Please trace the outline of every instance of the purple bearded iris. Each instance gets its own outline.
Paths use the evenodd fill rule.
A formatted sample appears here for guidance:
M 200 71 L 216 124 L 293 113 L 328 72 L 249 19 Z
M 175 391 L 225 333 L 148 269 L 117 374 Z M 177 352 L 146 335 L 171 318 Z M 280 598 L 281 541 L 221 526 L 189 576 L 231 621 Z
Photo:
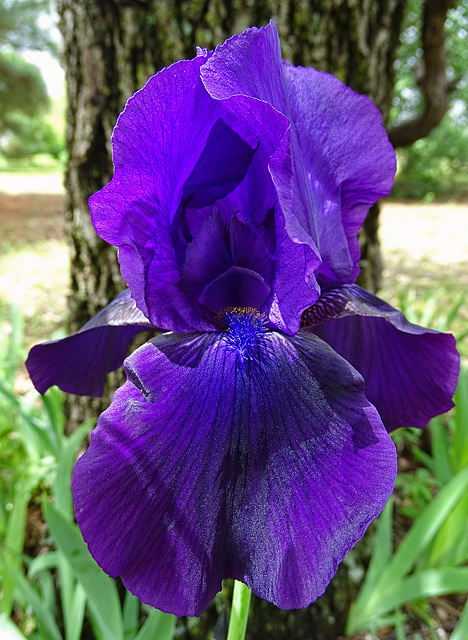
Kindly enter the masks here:
M 122 273 L 129 287 L 74 336 L 34 347 L 27 362 L 31 377 L 41 393 L 54 383 L 71 393 L 100 395 L 107 372 L 122 364 L 129 341 L 137 332 L 151 327 L 166 331 L 137 349 L 124 363 L 127 381 L 98 421 L 89 448 L 75 466 L 73 489 L 77 520 L 92 555 L 108 574 L 122 577 L 127 587 L 143 601 L 178 615 L 197 615 L 208 605 L 226 577 L 249 584 L 253 592 L 283 608 L 304 607 L 323 593 L 340 561 L 382 509 L 393 489 L 397 456 L 388 431 L 399 426 L 424 426 L 431 417 L 450 408 L 459 369 L 453 337 L 409 324 L 402 314 L 354 284 L 358 271 L 358 231 L 371 204 L 390 191 L 396 161 L 375 106 L 330 75 L 283 63 L 275 24 L 245 31 L 210 53 L 200 50 L 196 59 L 179 62 L 157 74 L 128 101 L 113 134 L 115 173 L 111 182 L 90 199 L 93 223 L 100 237 L 117 246 Z

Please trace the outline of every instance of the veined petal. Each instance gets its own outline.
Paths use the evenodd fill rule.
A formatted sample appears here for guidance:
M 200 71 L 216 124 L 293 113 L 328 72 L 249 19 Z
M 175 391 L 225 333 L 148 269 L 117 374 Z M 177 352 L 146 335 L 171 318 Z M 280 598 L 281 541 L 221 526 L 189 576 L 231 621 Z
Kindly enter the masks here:
M 251 147 L 252 137 L 243 142 L 232 130 L 225 148 L 212 136 L 229 128 L 222 120 L 221 105 L 210 97 L 200 80 L 200 68 L 207 59 L 201 56 L 192 60 L 179 62 L 153 76 L 128 102 L 118 121 L 112 137 L 115 172 L 112 181 L 89 200 L 93 224 L 101 238 L 119 247 L 119 260 L 123 277 L 129 285 L 138 306 L 151 322 L 163 328 L 178 331 L 215 329 L 213 315 L 195 299 L 179 287 L 179 266 L 171 228 L 183 198 L 195 197 L 196 201 L 223 195 L 245 176 L 253 151 Z M 200 193 L 206 186 L 202 181 L 203 169 L 216 163 L 216 151 L 221 153 L 221 164 L 215 176 L 217 192 Z M 184 192 L 184 185 L 188 180 L 188 192 Z
M 77 520 L 94 558 L 112 576 L 121 575 L 127 587 L 146 603 L 178 615 L 197 615 L 206 607 L 227 577 L 243 580 L 258 595 L 284 608 L 304 607 L 323 593 L 340 561 L 382 509 L 393 488 L 396 471 L 395 449 L 374 407 L 365 399 L 363 378 L 316 336 L 301 332 L 292 338 L 267 330 L 241 355 L 224 334 L 164 334 L 147 343 L 126 360 L 127 382 L 115 395 L 111 407 L 101 416 L 87 452 L 79 460 L 74 472 L 73 489 Z
M 275 224 L 278 248 L 276 254 L 276 276 L 269 301 L 263 310 L 268 314 L 271 325 L 288 333 L 297 332 L 299 325 L 298 317 L 304 309 L 307 300 L 315 301 L 320 293 L 314 273 L 320 264 L 320 256 L 317 246 L 317 230 L 316 215 L 311 198 L 297 140 L 297 135 L 288 118 L 288 101 L 285 89 L 279 37 L 273 21 L 267 27 L 247 29 L 244 33 L 232 37 L 216 49 L 212 57 L 201 69 L 202 80 L 209 94 L 253 131 L 270 158 L 268 166 L 276 192 L 277 208 Z
M 302 321 L 303 326 L 327 342 L 362 374 L 366 383 L 366 396 L 376 406 L 388 430 L 404 426 L 423 428 L 432 417 L 449 410 L 453 405 L 452 398 L 457 384 L 460 359 L 453 336 L 409 323 L 403 314 L 374 295 L 355 285 L 349 285 L 326 291 L 315 305 L 304 313 Z
M 216 49 L 213 55 L 201 69 L 201 78 L 210 95 L 249 126 L 269 152 L 270 160 L 269 167 L 289 235 L 294 242 L 307 244 L 318 258 L 316 211 L 313 210 L 304 169 L 297 142 L 295 129 L 291 127 L 279 37 L 275 23 L 271 21 L 265 28 L 252 27 L 238 35 L 234 35 Z
M 320 212 L 317 218 L 319 245 L 322 262 L 318 272 L 320 281 L 330 285 L 350 283 L 354 282 L 359 272 L 358 262 L 360 253 L 357 235 L 371 205 L 391 191 L 396 167 L 395 153 L 383 126 L 381 114 L 369 98 L 358 94 L 331 75 L 311 68 L 295 67 L 285 61 L 284 72 L 292 120 L 298 133 L 298 140 L 306 172 L 314 210 Z
M 65 392 L 98 397 L 102 395 L 107 374 L 121 366 L 127 354 L 129 343 L 137 333 L 146 330 L 159 330 L 148 321 L 137 307 L 130 294 L 130 289 L 126 289 L 115 297 L 113 301 L 83 326 L 80 331 L 65 338 L 36 345 L 30 351 L 26 364 L 32 381 L 37 390 L 42 394 L 52 385 L 56 385 Z

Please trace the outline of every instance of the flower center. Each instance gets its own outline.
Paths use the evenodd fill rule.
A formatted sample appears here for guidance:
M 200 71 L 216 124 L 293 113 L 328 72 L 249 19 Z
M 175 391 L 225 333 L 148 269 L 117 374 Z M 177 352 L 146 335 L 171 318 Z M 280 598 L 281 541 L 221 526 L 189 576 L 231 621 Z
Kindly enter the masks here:
M 267 319 L 265 315 L 252 307 L 228 307 L 218 314 L 218 318 L 224 323 L 227 343 L 237 352 L 242 361 L 253 357 L 253 348 L 257 345 L 258 341 L 267 330 Z
M 203 305 L 214 313 L 219 313 L 228 308 L 261 308 L 269 296 L 274 275 L 274 241 L 270 232 L 262 226 L 250 221 L 242 220 L 237 213 L 233 214 L 226 224 L 218 211 L 214 211 L 212 215 L 205 221 L 198 233 L 188 245 L 185 256 L 185 261 L 181 270 L 180 287 L 194 296 Z

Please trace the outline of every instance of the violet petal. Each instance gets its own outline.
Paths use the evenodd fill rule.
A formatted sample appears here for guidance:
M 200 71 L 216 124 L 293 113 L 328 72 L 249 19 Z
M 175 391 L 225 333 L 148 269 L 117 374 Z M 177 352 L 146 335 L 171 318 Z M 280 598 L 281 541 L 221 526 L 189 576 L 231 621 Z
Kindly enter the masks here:
M 270 158 L 268 166 L 275 187 L 277 200 L 275 215 L 277 248 L 275 259 L 276 265 L 276 276 L 268 303 L 270 324 L 288 333 L 297 332 L 299 325 L 298 315 L 305 309 L 306 299 L 317 300 L 319 290 L 314 274 L 320 262 L 317 240 L 316 212 L 313 208 L 295 129 L 291 127 L 287 116 L 288 112 L 279 39 L 275 24 L 271 21 L 268 27 L 247 29 L 243 34 L 233 36 L 217 49 L 213 55 L 201 69 L 202 80 L 211 96 L 251 129 Z
M 153 76 L 128 102 L 113 132 L 113 156 L 115 171 L 112 181 L 89 200 L 93 223 L 101 238 L 119 247 L 119 260 L 123 277 L 127 282 L 139 307 L 152 323 L 169 330 L 186 331 L 191 329 L 208 330 L 215 328 L 213 314 L 179 287 L 179 265 L 172 235 L 172 224 L 184 195 L 184 183 L 192 177 L 192 187 L 201 185 L 199 173 L 195 168 L 203 154 L 213 128 L 223 115 L 221 106 L 209 96 L 200 80 L 200 68 L 206 60 L 203 56 L 192 60 L 179 62 Z M 222 176 L 224 188 L 243 178 L 252 147 L 241 141 L 232 150 L 236 155 L 241 148 L 242 167 L 237 166 L 237 157 L 228 162 L 230 147 L 223 150 L 225 169 Z
M 301 332 L 293 338 L 266 331 L 250 349 L 248 358 L 243 359 L 223 334 L 164 334 L 145 344 L 126 360 L 127 382 L 115 395 L 111 407 L 101 416 L 87 452 L 78 461 L 72 481 L 77 520 L 93 557 L 112 576 L 121 575 L 127 588 L 145 602 L 176 615 L 199 615 L 220 588 L 222 578 L 235 578 L 248 584 L 256 594 L 283 608 L 304 607 L 322 594 L 347 551 L 360 539 L 371 520 L 379 514 L 392 491 L 396 470 L 396 451 L 374 407 L 365 398 L 363 381 L 359 374 L 317 337 Z
M 135 335 L 142 331 L 159 329 L 150 324 L 136 305 L 130 294 L 130 288 L 115 296 L 114 300 L 82 327 L 80 331 L 65 338 L 36 345 L 30 350 L 26 365 L 32 381 L 37 390 L 42 394 L 52 385 L 56 385 L 65 392 L 98 397 L 102 396 L 107 374 L 121 366 L 128 352 L 128 345 Z
M 323 261 L 318 273 L 322 282 L 329 284 L 341 284 L 354 282 L 359 272 L 358 262 L 360 253 L 357 235 L 371 205 L 391 191 L 396 167 L 395 153 L 383 126 L 380 112 L 369 98 L 358 94 L 331 75 L 311 68 L 295 67 L 285 61 L 284 68 L 287 91 L 290 102 L 291 117 L 298 132 L 298 139 L 313 201 L 313 208 L 321 213 L 317 217 L 320 253 Z
M 386 427 L 390 431 L 399 427 L 424 427 L 432 417 L 449 410 L 453 405 L 452 398 L 457 384 L 460 359 L 453 336 L 409 323 L 403 314 L 374 295 L 355 285 L 349 285 L 326 291 L 315 305 L 305 312 L 302 322 L 307 329 L 322 338 L 359 371 L 366 381 L 366 396 L 377 408 Z

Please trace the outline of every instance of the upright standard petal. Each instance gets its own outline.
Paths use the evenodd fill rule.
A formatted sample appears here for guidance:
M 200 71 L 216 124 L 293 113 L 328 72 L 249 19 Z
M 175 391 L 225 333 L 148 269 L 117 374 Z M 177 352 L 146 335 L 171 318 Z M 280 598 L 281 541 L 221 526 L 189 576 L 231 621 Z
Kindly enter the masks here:
M 318 244 L 322 260 L 318 275 L 321 282 L 330 285 L 353 283 L 359 272 L 359 244 L 357 236 L 371 205 L 391 191 L 396 167 L 395 153 L 383 126 L 381 114 L 369 98 L 358 94 L 331 75 L 311 68 L 295 67 L 285 61 L 284 71 L 292 121 L 298 133 L 297 137 L 302 155 L 313 204 L 313 210 L 320 212 L 316 217 L 318 229 Z
M 178 331 L 214 329 L 213 314 L 179 287 L 179 268 L 175 245 L 174 226 L 182 200 L 192 196 L 192 191 L 203 186 L 201 171 L 196 170 L 198 160 L 206 167 L 217 163 L 211 156 L 218 150 L 222 155 L 222 166 L 215 174 L 218 197 L 243 178 L 252 155 L 248 142 L 242 142 L 231 130 L 228 146 L 224 148 L 209 134 L 229 127 L 219 123 L 222 113 L 220 105 L 209 96 L 200 80 L 200 67 L 207 60 L 202 56 L 189 61 L 181 61 L 153 76 L 142 89 L 131 98 L 120 116 L 113 134 L 113 156 L 115 171 L 112 181 L 90 199 L 92 219 L 98 235 L 119 248 L 119 260 L 123 277 L 130 287 L 138 306 L 152 323 L 164 328 Z M 184 185 L 188 180 L 191 193 L 184 193 Z M 194 195 L 199 201 L 208 194 Z M 214 198 L 213 188 L 207 196 Z
M 320 261 L 312 238 L 298 227 L 296 217 L 287 213 L 293 205 L 289 196 L 300 192 L 291 186 L 295 180 L 295 156 L 289 142 L 288 119 L 264 101 L 240 95 L 230 100 L 218 100 L 213 92 L 208 92 L 200 77 L 203 66 L 213 58 L 200 56 L 190 61 L 181 61 L 150 79 L 145 87 L 129 100 L 116 126 L 113 137 L 115 172 L 112 182 L 90 199 L 93 222 L 100 236 L 118 247 L 121 270 L 139 307 L 152 323 L 169 330 L 215 330 L 215 308 L 219 295 L 196 296 L 181 276 L 188 246 L 197 240 L 196 232 L 217 210 L 238 201 L 243 221 L 248 222 L 246 211 L 251 208 L 253 200 L 242 184 L 250 184 L 253 176 L 260 178 L 260 187 L 265 188 L 264 201 L 272 200 L 272 173 L 275 187 L 271 233 L 276 246 L 273 281 L 262 284 L 263 274 L 240 272 L 233 263 L 236 286 L 239 291 L 248 287 L 249 281 L 260 282 L 259 292 L 253 297 L 270 317 L 271 325 L 292 334 L 299 329 L 300 313 L 318 298 L 319 289 L 313 274 Z M 285 230 L 285 225 L 296 226 L 293 235 Z M 228 212 L 227 221 L 238 212 L 234 209 Z M 259 171 L 257 157 L 266 165 Z M 244 304 L 244 298 L 234 304 Z
M 295 333 L 299 327 L 298 316 L 304 308 L 307 299 L 317 299 L 319 290 L 314 273 L 321 262 L 317 244 L 316 213 L 313 209 L 305 173 L 296 138 L 296 131 L 291 128 L 288 116 L 288 100 L 284 85 L 280 42 L 275 24 L 271 22 L 267 27 L 247 29 L 243 34 L 234 36 L 218 47 L 211 58 L 201 69 L 201 77 L 210 95 L 251 129 L 269 154 L 268 168 L 276 191 L 277 209 L 275 213 L 277 245 L 276 262 L 277 267 L 275 281 L 265 311 L 269 316 L 271 325 L 288 333 Z
M 130 288 L 115 296 L 114 300 L 82 327 L 79 332 L 62 339 L 35 345 L 30 351 L 26 365 L 32 381 L 37 390 L 42 394 L 52 385 L 56 385 L 65 392 L 98 397 L 103 395 L 106 375 L 121 366 L 127 355 L 129 343 L 137 333 L 147 330 L 159 330 L 148 321 L 137 307 L 130 294 Z
M 214 54 L 201 70 L 201 78 L 212 97 L 223 102 L 224 106 L 249 124 L 255 132 L 258 125 L 265 130 L 266 137 L 271 137 L 266 128 L 276 120 L 284 122 L 281 146 L 275 145 L 269 166 L 290 237 L 296 242 L 308 244 L 317 256 L 317 212 L 313 208 L 297 141 L 297 131 L 291 127 L 287 92 L 284 77 L 280 41 L 275 23 L 271 21 L 265 28 L 249 28 L 241 34 L 233 36 L 215 50 Z M 270 107 L 270 120 L 258 116 L 267 103 Z M 277 124 L 276 131 L 282 131 Z
M 303 315 L 302 323 L 305 328 L 322 338 L 355 367 L 366 380 L 366 397 L 376 406 L 388 431 L 401 427 L 424 427 L 432 417 L 449 410 L 453 405 L 452 398 L 457 385 L 460 359 L 453 336 L 409 323 L 403 314 L 372 294 L 355 285 L 326 290 L 318 302 Z
M 374 407 L 365 399 L 363 380 L 355 370 L 317 337 L 301 332 L 293 338 L 267 331 L 252 340 L 241 321 L 240 334 L 165 334 L 145 344 L 126 361 L 127 383 L 116 393 L 111 407 L 101 416 L 87 452 L 78 460 L 73 480 L 76 517 L 93 557 L 112 576 L 121 575 L 127 587 L 146 603 L 178 615 L 199 615 L 220 588 L 222 578 L 235 578 L 248 584 L 256 594 L 283 608 L 304 607 L 323 593 L 340 561 L 382 509 L 393 488 L 396 471 L 395 449 Z

